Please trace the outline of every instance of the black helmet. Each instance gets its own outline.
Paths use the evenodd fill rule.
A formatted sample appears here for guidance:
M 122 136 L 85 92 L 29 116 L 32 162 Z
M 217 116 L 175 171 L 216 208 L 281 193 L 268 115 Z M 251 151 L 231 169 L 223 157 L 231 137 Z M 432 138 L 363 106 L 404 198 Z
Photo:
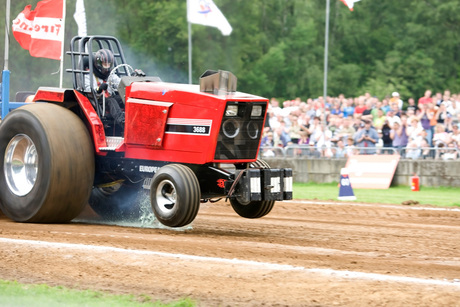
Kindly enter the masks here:
M 104 79 L 106 79 L 109 75 L 114 66 L 114 56 L 112 52 L 110 50 L 106 49 L 100 49 L 93 55 L 93 59 L 94 73 L 97 77 Z

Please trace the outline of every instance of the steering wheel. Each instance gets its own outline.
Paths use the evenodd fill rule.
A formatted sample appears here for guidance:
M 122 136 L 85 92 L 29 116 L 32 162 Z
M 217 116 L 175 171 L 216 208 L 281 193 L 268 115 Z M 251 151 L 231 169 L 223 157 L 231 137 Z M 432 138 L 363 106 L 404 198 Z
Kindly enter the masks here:
M 127 72 L 128 76 L 131 76 L 134 72 L 134 71 L 133 67 L 128 64 L 121 64 L 119 65 L 118 65 L 112 69 L 107 79 L 108 86 L 110 87 L 115 91 L 117 90 L 118 84 L 115 85 L 113 82 L 113 76 L 119 68 L 125 67 Z

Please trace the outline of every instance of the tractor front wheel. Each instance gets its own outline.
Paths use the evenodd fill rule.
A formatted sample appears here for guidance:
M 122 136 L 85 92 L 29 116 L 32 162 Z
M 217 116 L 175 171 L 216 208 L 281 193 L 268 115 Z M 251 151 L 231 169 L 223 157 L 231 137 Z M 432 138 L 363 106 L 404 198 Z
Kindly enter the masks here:
M 251 219 L 260 218 L 268 214 L 272 209 L 274 205 L 275 201 L 272 200 L 268 201 L 255 201 L 245 202 L 237 198 L 230 198 L 230 202 L 232 207 L 236 213 L 242 217 Z M 269 164 L 262 160 L 258 160 L 250 164 L 250 168 L 270 168 Z
M 126 220 L 130 220 L 134 221 L 139 219 L 141 215 L 141 205 L 143 193 L 142 192 L 142 186 L 138 184 L 120 182 L 104 187 L 94 187 L 88 202 L 90 206 L 98 215 L 104 219 L 112 221 Z
M 170 227 L 181 227 L 190 224 L 195 218 L 199 209 L 201 194 L 199 183 L 197 177 L 189 167 L 179 164 L 170 164 L 160 168 L 153 178 L 151 185 L 150 195 L 153 212 L 158 220 L 163 224 Z

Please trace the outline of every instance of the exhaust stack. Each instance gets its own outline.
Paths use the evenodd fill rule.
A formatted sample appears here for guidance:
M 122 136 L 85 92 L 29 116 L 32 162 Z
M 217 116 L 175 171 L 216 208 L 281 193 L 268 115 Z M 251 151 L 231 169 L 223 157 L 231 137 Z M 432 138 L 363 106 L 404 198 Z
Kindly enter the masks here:
M 225 95 L 236 92 L 237 78 L 231 72 L 222 70 L 216 71 L 212 70 L 208 70 L 202 74 L 200 78 L 200 91 L 202 92 L 211 93 L 217 95 Z

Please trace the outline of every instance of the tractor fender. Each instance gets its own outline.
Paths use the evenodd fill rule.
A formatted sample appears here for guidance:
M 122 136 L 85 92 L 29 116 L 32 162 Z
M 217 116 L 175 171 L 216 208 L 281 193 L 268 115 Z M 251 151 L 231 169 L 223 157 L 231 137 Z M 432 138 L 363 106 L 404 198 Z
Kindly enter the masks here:
M 106 138 L 103 124 L 88 98 L 77 90 L 61 88 L 40 87 L 35 96 L 34 101 L 41 102 L 39 101 L 54 103 L 68 108 L 67 104 L 76 102 L 79 106 L 86 118 L 90 135 L 91 135 L 95 149 L 96 154 L 104 156 L 108 153 L 100 150 L 100 148 L 107 147 Z

